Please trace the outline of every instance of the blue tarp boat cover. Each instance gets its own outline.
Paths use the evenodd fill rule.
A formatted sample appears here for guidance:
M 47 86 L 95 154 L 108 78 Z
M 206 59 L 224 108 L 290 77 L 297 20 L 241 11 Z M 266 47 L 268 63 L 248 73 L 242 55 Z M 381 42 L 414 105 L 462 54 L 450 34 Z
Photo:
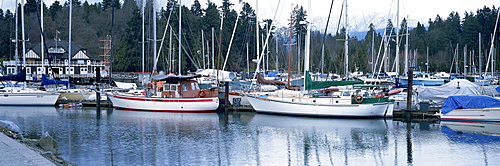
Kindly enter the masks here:
M 450 112 L 455 109 L 460 109 L 477 108 L 496 107 L 500 107 L 500 100 L 492 97 L 479 95 L 462 95 L 458 96 L 449 96 L 445 101 L 442 106 L 441 110 L 443 114 L 446 114 Z
M 278 72 L 268 72 L 268 75 L 266 76 L 271 77 L 277 77 Z
M 46 85 L 57 84 L 68 84 L 69 82 L 69 81 L 53 80 L 48 79 L 46 75 L 44 74 L 42 74 L 42 85 Z
M 26 69 L 22 69 L 19 73 L 15 75 L 1 76 L 0 75 L 0 80 L 8 80 L 21 82 L 26 81 Z

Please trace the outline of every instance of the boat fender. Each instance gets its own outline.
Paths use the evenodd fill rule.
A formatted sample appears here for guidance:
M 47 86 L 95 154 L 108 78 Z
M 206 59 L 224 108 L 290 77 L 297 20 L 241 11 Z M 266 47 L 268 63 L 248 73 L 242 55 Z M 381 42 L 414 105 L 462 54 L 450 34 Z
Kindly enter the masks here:
M 362 103 L 364 99 L 363 100 L 363 96 L 359 95 L 358 95 L 354 97 L 354 99 L 356 103 L 361 104 Z
M 206 95 L 204 90 L 200 90 L 199 95 L 201 97 L 205 97 L 205 95 Z

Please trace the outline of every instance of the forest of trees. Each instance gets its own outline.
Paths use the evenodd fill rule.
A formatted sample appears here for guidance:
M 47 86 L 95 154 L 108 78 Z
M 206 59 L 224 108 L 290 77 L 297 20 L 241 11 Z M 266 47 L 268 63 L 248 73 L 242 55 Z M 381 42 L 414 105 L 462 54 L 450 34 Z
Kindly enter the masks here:
M 269 18 L 260 18 L 256 20 L 255 10 L 247 3 L 243 2 L 241 11 L 237 12 L 232 4 L 226 0 L 219 6 L 209 1 L 206 8 L 202 8 L 199 0 L 194 0 L 194 5 L 181 7 L 182 43 L 181 61 L 183 74 L 202 68 L 217 68 L 234 71 L 256 70 L 256 63 L 252 62 L 262 52 L 264 56 L 264 70 L 286 70 L 289 45 L 289 27 L 275 27 Z M 156 38 L 158 53 L 158 70 L 178 72 L 178 48 L 179 6 L 176 0 L 169 0 L 166 6 L 157 8 L 155 15 L 150 1 L 144 2 L 146 8 L 142 9 L 143 1 L 135 0 L 105 0 L 93 4 L 80 0 L 72 0 L 72 41 L 86 47 L 90 56 L 96 59 L 103 59 L 99 55 L 103 53 L 104 42 L 100 41 L 107 36 L 112 36 L 112 72 L 140 72 L 142 67 L 142 43 L 143 15 L 145 22 L 145 71 L 151 71 L 153 67 L 153 33 L 152 20 L 156 18 Z M 405 36 L 409 37 L 408 47 L 411 65 L 426 67 L 427 49 L 429 58 L 429 67 L 431 72 L 448 71 L 458 61 L 458 72 L 463 72 L 463 63 L 464 51 L 474 63 L 468 70 L 479 67 L 480 60 L 486 64 L 496 22 L 498 9 L 485 6 L 474 12 L 464 12 L 462 18 L 458 12 L 453 11 L 445 18 L 438 15 L 433 19 L 429 19 L 427 28 L 420 22 L 406 33 L 406 20 L 401 21 L 399 35 L 395 35 L 395 27 L 389 19 L 384 33 L 377 33 L 373 24 L 369 25 L 364 39 L 349 37 L 349 71 L 373 72 L 372 60 L 387 49 L 380 47 L 382 41 L 388 41 L 388 66 L 380 69 L 384 71 L 394 71 L 395 47 L 395 36 L 400 36 L 399 53 L 399 65 L 404 66 Z M 327 72 L 344 73 L 344 42 L 346 29 L 344 28 L 333 34 L 316 31 L 311 32 L 310 69 Z M 44 20 L 43 32 L 45 40 L 53 40 L 56 36 L 56 30 L 62 33 L 57 37 L 63 40 L 68 40 L 69 4 L 56 1 L 52 4 L 43 6 Z M 307 20 L 307 13 L 302 6 L 296 6 L 292 12 L 293 38 L 291 68 L 295 71 L 303 70 L 303 62 L 307 25 L 302 23 Z M 15 56 L 15 43 L 11 42 L 15 37 L 15 11 L 4 11 L 0 9 L 0 60 L 12 60 Z M 29 40 L 28 47 L 40 42 L 41 31 L 40 24 L 40 3 L 36 0 L 28 0 L 25 6 L 25 34 Z M 499 36 L 497 31 L 495 39 L 493 53 L 498 52 Z M 259 25 L 260 53 L 257 54 L 257 20 Z M 264 45 L 268 31 L 271 31 L 266 48 Z M 236 21 L 238 22 L 233 36 L 233 31 Z M 227 64 L 222 66 L 228 54 Z M 500 66 L 495 63 L 495 71 Z M 324 43 L 324 51 L 320 47 Z M 478 57 L 480 51 L 483 58 Z M 22 10 L 19 4 L 18 11 Z M 483 71 L 486 65 L 482 65 Z M 380 60 L 376 63 L 380 65 Z

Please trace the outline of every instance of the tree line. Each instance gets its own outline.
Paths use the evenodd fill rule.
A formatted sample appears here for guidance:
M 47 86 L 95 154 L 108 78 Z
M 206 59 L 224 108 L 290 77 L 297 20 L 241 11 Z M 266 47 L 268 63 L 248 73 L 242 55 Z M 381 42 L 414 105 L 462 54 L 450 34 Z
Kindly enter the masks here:
M 261 69 L 279 71 L 285 70 L 290 66 L 294 72 L 300 73 L 304 66 L 303 61 L 308 17 L 302 6 L 297 5 L 291 13 L 291 26 L 277 27 L 270 18 L 257 18 L 253 7 L 245 2 L 240 3 L 242 9 L 234 9 L 235 4 L 224 0 L 220 6 L 210 1 L 202 8 L 200 2 L 196 0 L 191 6 L 180 6 L 176 0 L 168 0 L 166 6 L 153 9 L 153 1 L 127 0 L 105 0 L 91 4 L 86 1 L 72 0 L 72 41 L 88 48 L 88 54 L 95 59 L 102 59 L 103 38 L 112 36 L 112 72 L 140 72 L 143 64 L 146 71 L 151 71 L 157 58 L 157 70 L 178 73 L 179 63 L 183 74 L 205 68 L 215 68 L 233 71 L 254 71 L 256 67 L 255 59 L 262 57 Z M 383 32 L 378 31 L 371 23 L 368 27 L 365 37 L 361 39 L 349 35 L 349 71 L 380 72 L 395 71 L 395 64 L 404 65 L 406 38 L 408 38 L 409 65 L 414 66 L 429 67 L 431 72 L 449 71 L 463 73 L 464 53 L 467 57 L 467 71 L 485 71 L 488 59 L 498 11 L 495 7 L 484 7 L 474 12 L 464 12 L 463 17 L 457 12 L 452 11 L 445 19 L 438 15 L 433 19 L 429 19 L 427 28 L 420 22 L 413 28 L 409 28 L 405 19 L 402 20 L 397 36 L 392 20 L 387 20 L 387 25 Z M 42 8 L 37 0 L 28 0 L 22 9 L 25 10 L 25 32 L 29 39 L 28 47 L 39 43 L 42 33 L 45 40 L 53 40 L 57 36 L 61 40 L 68 40 L 69 4 L 56 1 L 48 7 L 45 3 Z M 310 70 L 338 73 L 345 73 L 344 44 L 346 27 L 334 33 L 312 31 L 310 38 Z M 15 37 L 15 11 L 4 11 L 0 9 L 0 46 L 0 60 L 11 60 L 15 58 L 15 43 L 11 41 Z M 497 31 L 494 43 L 492 60 L 496 60 L 499 36 Z M 178 36 L 181 36 L 181 55 L 179 59 Z M 153 42 L 156 42 L 157 55 L 153 55 Z M 291 51 L 292 63 L 288 64 L 288 51 Z M 399 54 L 396 54 L 396 45 L 395 41 L 399 41 Z M 40 18 L 44 20 L 43 33 L 41 27 Z M 180 22 L 183 34 L 178 35 Z M 395 55 L 399 55 L 399 62 L 395 62 Z M 495 71 L 499 64 L 493 63 Z M 156 28 L 152 26 L 155 18 Z M 152 35 L 156 29 L 156 38 Z M 40 10 L 44 11 L 41 17 Z M 20 3 L 17 8 L 21 10 Z M 57 35 L 56 30 L 62 34 Z

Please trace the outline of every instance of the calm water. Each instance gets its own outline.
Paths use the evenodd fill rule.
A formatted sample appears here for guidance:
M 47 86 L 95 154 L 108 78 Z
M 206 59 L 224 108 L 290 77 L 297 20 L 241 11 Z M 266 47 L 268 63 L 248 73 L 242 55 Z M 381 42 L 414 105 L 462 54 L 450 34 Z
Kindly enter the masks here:
M 500 124 L 452 124 L 406 123 L 384 119 L 368 120 L 291 117 L 259 114 L 246 112 L 214 113 L 169 113 L 139 112 L 115 110 L 103 110 L 98 114 L 94 108 L 62 109 L 51 107 L 0 107 L 0 120 L 14 121 L 23 131 L 26 137 L 38 136 L 47 131 L 59 144 L 60 156 L 79 165 L 264 165 L 438 165 L 500 165 L 500 136 L 493 136 L 490 134 L 500 134 Z M 472 131 L 488 133 L 490 135 L 473 134 Z

